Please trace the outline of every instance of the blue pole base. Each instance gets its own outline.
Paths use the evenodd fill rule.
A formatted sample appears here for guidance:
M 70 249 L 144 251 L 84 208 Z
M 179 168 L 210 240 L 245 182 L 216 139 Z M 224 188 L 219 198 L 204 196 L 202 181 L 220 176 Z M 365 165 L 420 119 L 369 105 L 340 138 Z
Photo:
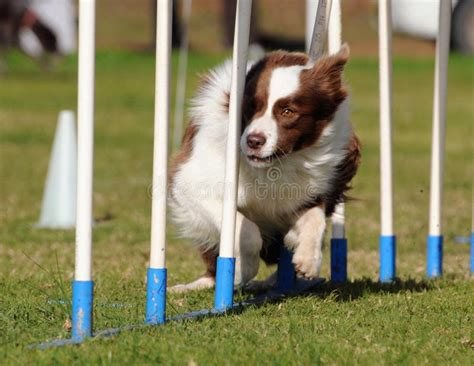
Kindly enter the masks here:
M 427 278 L 434 278 L 442 276 L 443 246 L 443 236 L 435 236 L 429 235 L 427 239 Z
M 331 241 L 330 255 L 331 259 L 331 282 L 336 283 L 343 283 L 347 281 L 347 238 L 332 238 Z
M 473 274 L 474 274 L 474 232 L 471 233 L 470 246 L 470 273 Z
M 92 336 L 93 302 L 93 281 L 80 281 L 74 280 L 72 283 L 72 339 L 77 342 L 82 342 L 84 338 Z
M 215 296 L 215 300 L 214 304 L 215 310 L 220 311 L 225 311 L 232 308 L 233 306 L 234 279 L 235 273 L 235 258 L 221 257 L 217 257 L 216 279 Z
M 292 253 L 283 245 L 281 245 L 280 250 L 280 254 L 277 271 L 277 289 L 282 292 L 294 290 L 296 282 L 296 276 L 294 266 L 292 262 Z
M 380 256 L 380 282 L 390 282 L 395 280 L 396 274 L 396 236 L 387 236 L 381 235 L 379 244 Z
M 145 323 L 150 324 L 163 324 L 166 320 L 166 299 L 167 277 L 167 268 L 147 268 L 147 288 L 146 311 Z

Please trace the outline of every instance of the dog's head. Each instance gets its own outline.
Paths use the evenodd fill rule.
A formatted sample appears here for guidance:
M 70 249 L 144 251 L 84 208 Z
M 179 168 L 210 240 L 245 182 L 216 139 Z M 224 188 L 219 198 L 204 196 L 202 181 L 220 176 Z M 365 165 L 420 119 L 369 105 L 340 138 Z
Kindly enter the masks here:
M 240 144 L 242 152 L 251 166 L 263 168 L 270 166 L 276 158 L 315 144 L 320 137 L 324 129 L 330 122 L 339 106 L 348 94 L 342 84 L 342 72 L 349 56 L 349 47 L 345 44 L 337 54 L 322 58 L 313 65 L 308 64 L 308 57 L 300 53 L 289 53 L 281 51 L 271 53 L 254 65 L 247 75 L 242 114 L 242 134 Z

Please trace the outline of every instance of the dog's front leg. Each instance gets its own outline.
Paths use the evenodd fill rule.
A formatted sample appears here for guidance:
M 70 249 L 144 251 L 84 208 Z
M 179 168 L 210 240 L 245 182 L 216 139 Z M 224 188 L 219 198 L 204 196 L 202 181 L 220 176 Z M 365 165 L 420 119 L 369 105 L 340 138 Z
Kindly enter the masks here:
M 313 207 L 305 212 L 300 216 L 284 238 L 285 246 L 294 251 L 293 260 L 297 276 L 302 278 L 313 279 L 319 277 L 322 261 L 322 246 L 324 233 L 326 225 L 326 221 L 324 207 Z
M 256 276 L 259 266 L 260 258 L 259 254 L 262 247 L 262 240 L 260 231 L 257 225 L 238 212 L 237 211 L 236 224 L 236 229 L 234 251 L 234 255 L 236 259 L 235 278 L 235 286 L 243 286 Z

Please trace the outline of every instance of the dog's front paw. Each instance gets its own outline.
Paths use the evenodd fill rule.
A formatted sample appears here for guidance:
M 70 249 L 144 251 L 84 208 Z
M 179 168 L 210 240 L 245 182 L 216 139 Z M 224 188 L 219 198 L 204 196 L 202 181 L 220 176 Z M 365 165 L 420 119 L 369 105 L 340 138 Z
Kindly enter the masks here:
M 319 277 L 321 266 L 322 261 L 320 256 L 312 256 L 304 255 L 297 253 L 293 257 L 293 264 L 294 264 L 297 277 L 308 279 L 315 279 Z

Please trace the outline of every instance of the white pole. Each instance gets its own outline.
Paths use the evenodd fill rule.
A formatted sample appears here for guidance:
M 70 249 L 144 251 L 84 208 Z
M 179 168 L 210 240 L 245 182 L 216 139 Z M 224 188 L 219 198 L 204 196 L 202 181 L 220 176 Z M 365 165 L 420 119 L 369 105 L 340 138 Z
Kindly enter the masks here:
M 155 87 L 154 142 L 153 167 L 152 214 L 150 268 L 165 268 L 166 230 L 167 186 L 168 152 L 169 106 L 170 95 L 169 91 L 171 67 L 170 61 L 171 51 L 171 38 L 172 0 L 158 0 L 157 5 L 156 64 Z
M 314 62 L 322 56 L 324 52 L 324 48 L 326 35 L 329 22 L 330 14 L 331 10 L 332 0 L 318 0 L 317 7 L 316 15 L 314 19 L 314 24 L 308 54 L 311 61 Z
M 332 221 L 332 238 L 335 239 L 344 239 L 345 237 L 345 207 L 344 203 L 339 203 L 341 204 L 336 205 L 335 210 L 333 214 L 331 219 Z
M 91 281 L 92 273 L 91 257 L 92 253 L 92 242 L 93 178 L 93 150 L 94 128 L 94 86 L 95 52 L 95 0 L 81 0 L 79 4 L 79 53 L 78 76 L 78 142 L 77 207 L 75 273 L 75 281 Z
M 341 5 L 340 0 L 333 0 L 329 19 L 328 34 L 328 49 L 330 55 L 336 53 L 340 50 L 342 42 Z M 337 239 L 344 239 L 345 235 L 345 226 L 344 203 L 341 203 L 336 206 L 335 211 L 332 216 L 332 238 Z M 348 108 L 347 101 L 340 108 Z
M 381 282 L 390 282 L 394 280 L 396 276 L 396 239 L 393 228 L 393 199 L 392 176 L 392 48 L 392 30 L 391 7 L 391 0 L 379 0 L 379 70 L 380 92 L 380 176 L 381 190 L 380 194 L 381 206 L 381 228 L 379 250 L 379 276 Z
M 305 48 L 307 53 L 309 53 L 309 51 L 311 44 L 311 40 L 313 35 L 313 31 L 319 0 L 306 0 L 306 5 L 305 32 Z
M 225 189 L 222 216 L 222 221 L 219 257 L 232 258 L 234 255 L 234 244 L 238 186 L 239 152 L 239 140 L 241 132 L 241 106 L 245 83 L 250 24 L 252 0 L 238 0 L 237 5 L 236 24 L 235 29 L 233 53 L 232 78 L 229 111 L 229 125 L 226 146 Z
M 185 90 L 186 92 L 186 77 L 187 69 L 189 37 L 188 38 L 189 28 L 189 24 L 192 6 L 192 0 L 183 0 L 183 21 L 181 45 L 179 55 L 176 96 L 173 130 L 173 148 L 177 149 L 180 144 L 183 132 L 184 120 Z
M 441 236 L 441 216 L 442 194 L 444 154 L 446 113 L 447 87 L 447 73 L 449 54 L 451 11 L 451 1 L 440 1 L 440 7 L 438 37 L 436 51 L 435 82 L 434 89 L 433 122 L 431 169 L 430 206 L 429 235 L 433 236 Z
M 328 32 L 328 48 L 329 54 L 333 54 L 338 52 L 341 47 L 342 32 L 341 19 L 341 4 L 340 0 L 333 0 L 332 2 L 331 11 L 329 19 Z
M 392 51 L 391 46 L 392 42 L 391 7 L 391 0 L 379 0 L 379 47 L 380 69 L 380 157 L 381 201 L 381 236 L 393 236 L 393 202 L 392 179 L 392 76 Z
M 431 161 L 430 194 L 429 233 L 427 241 L 427 276 L 431 278 L 441 276 L 443 272 L 443 237 L 441 233 L 442 199 L 444 154 L 446 117 L 447 87 L 447 72 L 449 56 L 451 11 L 451 1 L 440 1 L 439 6 L 439 24 L 436 51 L 435 80 L 434 91 L 433 114 L 432 151 Z

